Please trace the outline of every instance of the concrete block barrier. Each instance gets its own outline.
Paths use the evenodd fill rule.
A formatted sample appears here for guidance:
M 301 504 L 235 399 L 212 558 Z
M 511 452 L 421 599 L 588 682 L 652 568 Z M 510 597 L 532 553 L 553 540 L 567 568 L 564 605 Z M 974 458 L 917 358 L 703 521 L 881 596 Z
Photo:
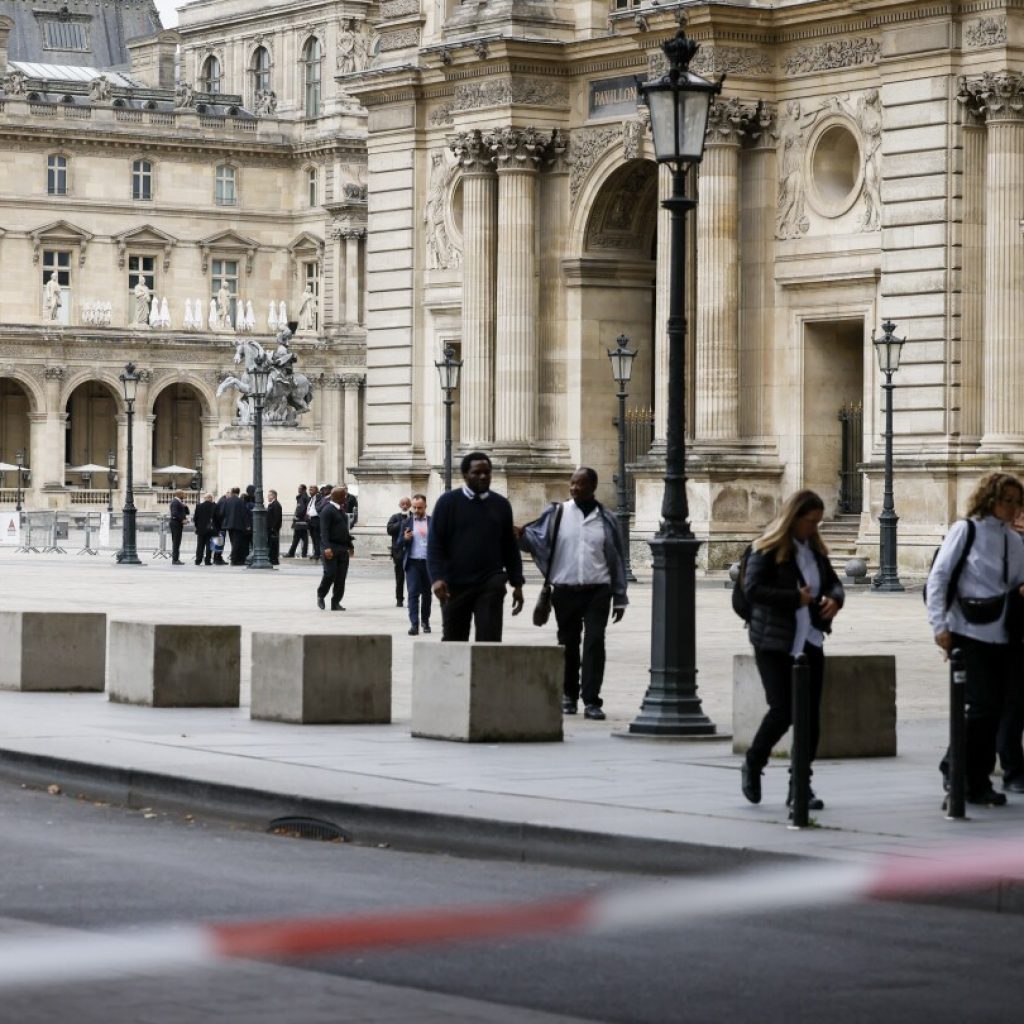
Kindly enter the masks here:
M 413 647 L 412 713 L 412 736 L 469 742 L 562 741 L 561 699 L 564 653 L 558 646 L 450 642 L 440 643 L 419 642 Z
M 110 701 L 160 707 L 239 707 L 241 627 L 237 625 L 198 625 L 112 620 L 109 625 L 107 653 L 107 690 Z
M 105 683 L 107 621 L 105 613 L 2 611 L 0 615 L 0 689 L 23 691 L 103 691 Z
M 826 652 L 821 719 L 821 733 L 817 758 L 825 759 L 896 756 L 896 668 L 894 655 L 876 655 L 830 656 Z M 733 661 L 733 749 L 735 753 L 745 753 L 767 709 L 763 687 L 752 655 L 735 655 Z M 791 729 L 775 748 L 774 753 L 789 756 L 792 733 Z
M 252 671 L 251 718 L 302 724 L 320 724 L 391 723 L 392 640 L 389 635 L 294 634 L 258 632 L 252 635 Z

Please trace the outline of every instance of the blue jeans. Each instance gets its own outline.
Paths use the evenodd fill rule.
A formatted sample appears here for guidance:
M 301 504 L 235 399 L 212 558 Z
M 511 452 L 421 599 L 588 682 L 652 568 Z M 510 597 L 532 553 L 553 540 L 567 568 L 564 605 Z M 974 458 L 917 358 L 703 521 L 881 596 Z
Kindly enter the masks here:
M 411 626 L 419 626 L 421 619 L 423 624 L 429 624 L 432 599 L 431 587 L 425 559 L 411 559 L 407 560 L 405 569 L 407 592 L 407 604 Z

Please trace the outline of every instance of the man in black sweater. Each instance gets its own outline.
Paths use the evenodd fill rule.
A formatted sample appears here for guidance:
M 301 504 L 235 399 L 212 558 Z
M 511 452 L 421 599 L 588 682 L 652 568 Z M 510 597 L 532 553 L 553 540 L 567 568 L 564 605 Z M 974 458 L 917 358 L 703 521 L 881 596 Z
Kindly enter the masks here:
M 268 490 L 268 503 L 266 509 L 266 518 L 268 549 L 268 559 L 272 565 L 279 565 L 280 534 L 283 520 L 283 510 L 275 490 Z
M 492 470 L 490 458 L 482 452 L 470 452 L 460 463 L 465 486 L 443 494 L 435 505 L 428 538 L 428 569 L 433 591 L 442 605 L 444 641 L 468 641 L 471 622 L 475 619 L 475 641 L 480 642 L 500 642 L 502 638 L 502 619 L 506 582 L 513 586 L 512 614 L 517 615 L 523 608 L 523 580 L 522 561 L 513 524 L 512 507 L 505 497 L 490 491 Z
M 321 534 L 321 544 L 323 567 L 323 575 L 317 591 L 317 605 L 321 610 L 325 610 L 325 600 L 328 590 L 332 592 L 330 609 L 340 611 L 345 610 L 341 603 L 344 593 L 350 557 L 353 547 L 349 526 L 348 516 L 344 509 L 346 493 L 344 487 L 335 487 L 330 495 L 330 500 L 322 506 L 318 517 Z

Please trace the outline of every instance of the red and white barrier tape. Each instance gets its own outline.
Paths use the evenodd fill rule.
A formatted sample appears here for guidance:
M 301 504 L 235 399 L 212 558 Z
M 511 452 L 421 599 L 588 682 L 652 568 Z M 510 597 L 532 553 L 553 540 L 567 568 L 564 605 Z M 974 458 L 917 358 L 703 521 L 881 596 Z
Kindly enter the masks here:
M 926 857 L 887 857 L 865 864 L 817 863 L 758 869 L 720 876 L 665 880 L 533 904 L 431 909 L 350 917 L 275 919 L 102 932 L 22 933 L 0 941 L 0 988 L 60 983 L 172 971 L 191 966 L 211 966 L 237 958 L 283 959 L 378 948 L 396 948 L 452 941 L 565 933 L 596 933 L 681 925 L 708 916 L 720 917 L 873 899 L 895 899 L 981 888 L 1005 879 L 1024 880 L 1024 839 L 946 848 Z

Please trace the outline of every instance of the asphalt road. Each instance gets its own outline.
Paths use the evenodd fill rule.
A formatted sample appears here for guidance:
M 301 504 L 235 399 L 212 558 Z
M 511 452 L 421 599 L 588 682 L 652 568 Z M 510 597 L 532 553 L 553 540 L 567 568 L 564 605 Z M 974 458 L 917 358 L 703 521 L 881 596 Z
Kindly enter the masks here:
M 301 965 L 244 964 L 226 969 L 0 993 L 0 1021 L 15 1024 L 74 1021 L 78 1024 L 191 1024 L 201 1022 L 312 1024 L 323 1022 L 542 1024 L 573 1020 L 629 1022 L 887 1022 L 1003 1021 L 1019 1014 L 1024 990 L 1024 918 L 925 906 L 876 905 L 718 921 L 652 933 L 453 945 L 424 950 L 325 957 Z M 255 916 L 368 912 L 501 901 L 524 901 L 616 884 L 615 874 L 414 854 L 266 835 L 220 823 L 101 805 L 0 784 L 0 933 L 22 935 L 44 928 L 83 929 Z

